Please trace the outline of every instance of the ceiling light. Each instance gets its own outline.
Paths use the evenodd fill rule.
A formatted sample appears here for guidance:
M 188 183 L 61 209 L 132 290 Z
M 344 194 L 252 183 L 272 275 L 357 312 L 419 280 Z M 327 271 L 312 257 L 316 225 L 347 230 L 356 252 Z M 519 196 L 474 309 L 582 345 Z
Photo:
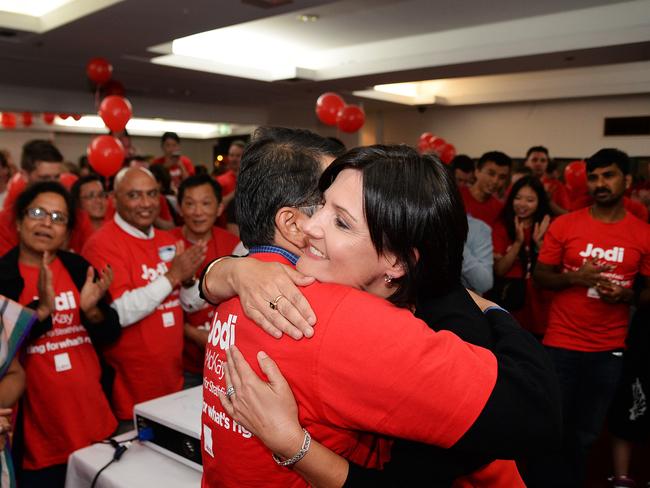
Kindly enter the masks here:
M 319 15 L 315 14 L 300 14 L 295 18 L 300 21 L 306 23 L 312 22 L 316 22 L 320 18 Z
M 40 17 L 60 8 L 64 5 L 71 2 L 73 0 L 0 0 L 0 11 L 31 16 L 34 17 Z
M 162 133 L 172 131 L 178 133 L 180 137 L 199 139 L 209 139 L 232 135 L 234 132 L 241 133 L 248 133 L 252 131 L 249 127 L 240 128 L 226 123 L 209 123 L 166 120 L 158 118 L 153 119 L 141 118 L 131 118 L 126 127 L 130 134 L 138 136 L 158 136 Z M 100 117 L 92 115 L 83 116 L 78 122 L 71 118 L 64 119 L 56 118 L 53 125 L 62 128 L 67 128 L 96 133 L 106 133 L 108 130 Z

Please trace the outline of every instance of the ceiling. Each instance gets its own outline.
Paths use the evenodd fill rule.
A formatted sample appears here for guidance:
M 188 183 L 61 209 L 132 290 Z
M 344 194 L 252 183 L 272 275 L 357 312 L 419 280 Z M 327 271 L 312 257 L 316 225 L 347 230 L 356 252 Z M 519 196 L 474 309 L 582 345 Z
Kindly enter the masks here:
M 272 8 L 261 8 L 255 3 L 285 3 L 274 0 L 188 0 L 181 2 L 162 2 L 158 0 L 84 0 L 97 3 L 102 9 L 42 33 L 14 29 L 0 16 L 0 89 L 25 103 L 39 103 L 24 109 L 62 111 L 57 102 L 83 97 L 92 113 L 91 87 L 83 72 L 88 59 L 99 55 L 110 60 L 114 67 L 113 77 L 125 84 L 128 98 L 141 100 L 140 105 L 153 115 L 157 106 L 178 108 L 176 116 L 190 114 L 195 106 L 198 121 L 213 117 L 197 107 L 230 107 L 240 114 L 240 123 L 254 123 L 261 106 L 289 104 L 311 104 L 322 91 L 337 91 L 353 99 L 352 93 L 380 84 L 433 79 L 461 78 L 451 95 L 438 97 L 441 102 L 462 104 L 506 102 L 519 100 L 650 93 L 650 0 L 626 2 L 611 0 L 547 0 L 543 2 L 454 0 L 349 0 L 334 2 L 319 0 L 297 0 Z M 271 82 L 150 63 L 176 39 L 205 31 L 243 24 L 251 32 L 262 32 L 306 49 L 306 56 L 323 56 L 322 69 L 297 69 L 295 77 Z M 238 43 L 214 45 L 214 53 L 227 52 L 246 60 L 246 53 Z M 296 14 L 318 14 L 317 22 L 300 22 Z M 579 90 L 586 80 L 596 80 L 590 90 Z M 23 107 L 0 107 L 19 111 Z

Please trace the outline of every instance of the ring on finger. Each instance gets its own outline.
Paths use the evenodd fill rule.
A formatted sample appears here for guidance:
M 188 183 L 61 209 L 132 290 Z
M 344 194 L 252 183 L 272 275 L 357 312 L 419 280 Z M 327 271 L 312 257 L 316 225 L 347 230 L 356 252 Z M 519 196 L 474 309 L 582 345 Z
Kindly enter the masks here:
M 279 302 L 281 298 L 287 298 L 283 296 L 285 295 L 279 294 L 273 301 L 269 301 L 269 305 L 272 310 L 278 310 L 278 302 Z
M 228 386 L 225 393 L 226 397 L 229 399 L 235 394 L 235 390 L 233 386 L 231 385 L 232 386 Z

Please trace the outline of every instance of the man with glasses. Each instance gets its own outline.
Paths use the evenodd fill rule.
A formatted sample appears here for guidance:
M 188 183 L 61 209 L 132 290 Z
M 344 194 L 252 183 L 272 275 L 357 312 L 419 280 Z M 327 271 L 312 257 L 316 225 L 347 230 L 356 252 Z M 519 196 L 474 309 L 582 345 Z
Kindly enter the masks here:
M 112 403 L 116 417 L 122 421 L 120 428 L 126 430 L 130 425 L 135 404 L 180 390 L 183 384 L 182 363 L 183 331 L 183 314 L 179 300 L 179 284 L 192 278 L 205 258 L 206 243 L 199 243 L 186 250 L 170 233 L 154 228 L 153 224 L 159 212 L 159 190 L 156 180 L 146 168 L 124 168 L 116 176 L 114 186 L 116 212 L 113 218 L 90 237 L 82 253 L 98 270 L 110 265 L 115 275 L 110 290 L 113 301 L 112 306 L 118 313 L 123 331 L 120 340 L 103 352 L 107 362 L 116 371 L 112 392 Z
M 13 180 L 4 203 L 4 207 L 0 215 L 0 256 L 4 254 L 18 244 L 18 238 L 13 208 L 17 196 L 28 186 L 36 182 L 47 181 L 58 181 L 63 169 L 63 156 L 51 142 L 46 140 L 33 140 L 26 143 L 23 147 L 21 158 L 21 178 Z M 92 228 L 89 220 L 83 212 L 78 215 L 67 247 L 79 251 L 85 241 L 86 237 L 92 233 Z
M 76 205 L 87 213 L 90 219 L 93 229 L 96 230 L 105 222 L 108 204 L 108 195 L 104 188 L 102 176 L 91 174 L 80 178 L 76 181 L 72 187 L 71 192 L 73 199 Z

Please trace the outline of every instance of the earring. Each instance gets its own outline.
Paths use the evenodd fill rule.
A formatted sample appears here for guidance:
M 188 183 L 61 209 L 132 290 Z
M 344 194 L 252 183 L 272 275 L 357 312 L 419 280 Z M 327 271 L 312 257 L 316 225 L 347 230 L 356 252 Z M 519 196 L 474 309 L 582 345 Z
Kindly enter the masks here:
M 392 284 L 393 277 L 387 274 L 384 278 L 385 283 L 388 285 Z

